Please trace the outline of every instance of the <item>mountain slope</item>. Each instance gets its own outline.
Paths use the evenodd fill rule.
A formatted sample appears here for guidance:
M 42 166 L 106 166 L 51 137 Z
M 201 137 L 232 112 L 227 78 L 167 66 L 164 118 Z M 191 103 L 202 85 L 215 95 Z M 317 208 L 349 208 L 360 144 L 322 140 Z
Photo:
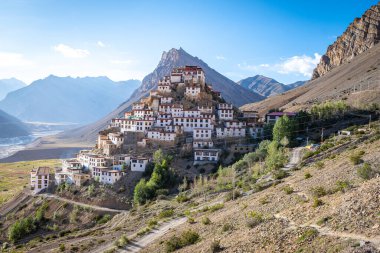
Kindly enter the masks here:
M 141 82 L 133 80 L 122 82 L 114 82 L 106 77 L 93 77 L 77 78 L 50 76 L 44 79 L 35 81 L 30 85 L 16 91 L 9 93 L 7 97 L 0 103 L 0 108 L 9 113 L 25 121 L 60 122 L 88 123 L 96 120 L 102 117 L 112 110 L 118 105 L 136 89 Z
M 348 62 L 356 56 L 364 52 L 375 45 L 380 42 L 380 1 L 378 4 L 373 6 L 363 14 L 361 18 L 357 18 L 350 24 L 346 30 L 333 44 L 329 46 L 326 53 L 322 57 L 320 62 L 313 73 L 312 79 L 315 79 L 326 74 L 327 72 L 336 67 Z
M 0 134 L 0 138 L 9 138 L 29 135 L 29 131 L 26 125 L 16 118 L 8 114 L 1 110 L 0 111 L 0 130 L 1 128 Z
M 19 80 L 14 78 L 9 78 L 11 79 L 4 79 L 0 80 L 0 101 L 5 98 L 8 93 L 24 87 L 26 86 L 26 84 Z
M 113 111 L 103 118 L 92 124 L 79 128 L 66 131 L 58 135 L 53 141 L 69 143 L 84 143 L 93 144 L 99 131 L 105 128 L 112 118 L 118 117 L 130 107 L 132 103 L 149 94 L 149 91 L 156 88 L 158 81 L 164 76 L 169 74 L 172 68 L 179 66 L 190 65 L 196 65 L 202 68 L 205 72 L 206 78 L 206 82 L 212 85 L 215 90 L 221 91 L 223 97 L 227 100 L 237 105 L 241 105 L 249 101 L 258 101 L 264 99 L 264 97 L 249 91 L 212 69 L 205 63 L 196 57 L 190 55 L 180 48 L 179 50 L 175 49 L 172 49 L 168 52 L 164 52 L 160 61 L 155 70 L 144 78 L 140 87 L 133 93 L 129 99 Z
M 291 111 L 307 108 L 316 103 L 329 100 L 344 100 L 353 105 L 361 104 L 380 103 L 380 44 L 379 44 L 352 59 L 351 62 L 343 64 L 331 70 L 323 76 L 310 81 L 305 85 L 289 91 L 281 95 L 273 96 L 257 103 L 243 105 L 243 109 L 257 110 L 262 114 L 273 108 L 282 108 Z
M 287 85 L 284 84 L 279 82 L 274 79 L 261 75 L 256 75 L 256 76 L 243 79 L 238 82 L 237 83 L 243 87 L 244 87 L 261 95 L 267 97 L 280 94 L 285 92 L 291 89 L 301 86 L 306 83 L 304 82 L 306 81 L 298 81 L 298 82 Z

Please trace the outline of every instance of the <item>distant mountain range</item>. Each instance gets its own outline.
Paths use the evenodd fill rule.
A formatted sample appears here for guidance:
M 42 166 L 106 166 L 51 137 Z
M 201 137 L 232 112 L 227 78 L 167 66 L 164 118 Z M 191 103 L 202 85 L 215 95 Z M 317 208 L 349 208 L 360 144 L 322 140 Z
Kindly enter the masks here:
M 243 79 L 238 82 L 237 83 L 243 87 L 248 89 L 265 97 L 267 97 L 280 94 L 300 86 L 304 85 L 307 81 L 300 81 L 287 85 L 284 84 L 279 82 L 274 79 L 261 75 L 255 75 L 257 76 L 250 77 Z
M 57 136 L 60 142 L 75 143 L 85 143 L 92 144 L 95 142 L 98 132 L 106 127 L 112 118 L 122 116 L 124 112 L 128 110 L 132 104 L 134 102 L 148 95 L 150 90 L 156 89 L 159 80 L 164 76 L 169 74 L 172 68 L 187 65 L 195 65 L 200 67 L 204 70 L 206 77 L 206 82 L 212 85 L 214 90 L 220 91 L 226 100 L 238 106 L 251 102 L 263 100 L 265 97 L 244 88 L 234 82 L 211 68 L 204 62 L 198 58 L 192 56 L 182 49 L 173 49 L 163 53 L 160 62 L 153 72 L 145 76 L 140 87 L 131 95 L 130 99 L 125 102 L 105 117 L 94 123 L 79 128 L 66 131 Z
M 141 83 L 139 80 L 131 80 L 119 82 L 115 82 L 106 77 L 87 77 L 83 78 L 59 77 L 51 75 L 47 78 L 35 81 L 29 85 L 15 91 L 9 93 L 0 103 L 0 109 L 24 121 L 55 122 L 67 122 L 83 124 L 89 123 L 97 120 L 103 117 L 112 110 L 126 100 Z
M 14 78 L 9 78 L 11 79 L 1 79 L 0 82 L 0 101 L 5 98 L 8 93 L 24 87 L 26 86 L 26 84 L 19 80 Z
M 28 127 L 26 125 L 16 118 L 8 114 L 1 110 L 0 111 L 0 130 L 1 128 L 0 134 L 0 138 L 9 138 L 22 136 L 26 136 L 30 134 L 29 131 Z

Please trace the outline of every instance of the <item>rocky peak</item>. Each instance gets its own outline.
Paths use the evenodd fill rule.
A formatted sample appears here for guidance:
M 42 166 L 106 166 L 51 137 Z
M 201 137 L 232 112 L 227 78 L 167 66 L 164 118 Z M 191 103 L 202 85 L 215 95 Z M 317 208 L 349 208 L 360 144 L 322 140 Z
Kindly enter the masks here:
M 380 2 L 373 6 L 364 13 L 361 18 L 357 18 L 350 24 L 346 30 L 333 44 L 329 46 L 326 53 L 321 58 L 320 62 L 314 70 L 312 78 L 313 80 L 325 74 L 333 68 L 349 61 L 356 56 L 371 48 L 380 41 Z
M 188 65 L 201 67 L 205 73 L 207 83 L 212 85 L 215 89 L 221 92 L 223 97 L 228 101 L 233 103 L 238 106 L 254 101 L 262 100 L 264 97 L 256 93 L 248 91 L 231 80 L 227 78 L 208 66 L 207 64 L 200 59 L 189 54 L 181 48 L 177 49 L 173 48 L 168 51 L 163 52 L 159 63 L 152 73 L 149 74 L 143 79 L 142 84 L 130 98 L 140 97 L 148 94 L 149 91 L 156 88 L 159 80 L 170 73 L 173 68 Z

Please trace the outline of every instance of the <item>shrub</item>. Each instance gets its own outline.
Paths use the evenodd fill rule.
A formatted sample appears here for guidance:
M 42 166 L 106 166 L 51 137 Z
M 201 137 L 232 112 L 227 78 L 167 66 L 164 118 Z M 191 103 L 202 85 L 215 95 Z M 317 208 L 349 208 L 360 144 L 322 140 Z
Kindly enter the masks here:
M 311 178 L 313 176 L 308 172 L 304 174 L 304 178 L 307 179 Z
M 111 216 L 108 214 L 106 214 L 100 217 L 98 217 L 97 222 L 99 224 L 104 224 L 108 222 L 110 219 L 111 221 Z
M 304 154 L 302 159 L 304 160 L 311 157 L 315 154 L 313 151 L 307 150 L 309 151 L 304 152 L 306 153 Z
M 322 197 L 326 195 L 327 193 L 327 192 L 324 187 L 320 186 L 318 186 L 311 189 L 311 191 L 313 196 L 316 197 Z
M 258 225 L 264 221 L 264 217 L 263 216 L 261 213 L 254 211 L 252 211 L 247 214 L 247 223 L 246 223 L 249 228 L 252 228 Z
M 297 242 L 301 243 L 302 242 L 312 239 L 316 236 L 317 236 L 318 232 L 317 230 L 313 228 L 309 228 L 298 237 Z
M 202 220 L 202 224 L 207 225 L 211 224 L 211 220 L 207 217 L 203 217 Z
M 189 245 L 195 244 L 200 238 L 199 234 L 191 230 L 186 230 L 188 231 L 184 231 L 179 237 L 175 236 L 171 237 L 167 242 L 166 240 L 166 251 L 168 252 L 172 252 L 178 249 L 185 247 Z
M 233 225 L 229 223 L 224 223 L 226 224 L 223 224 L 222 228 L 222 232 L 225 232 L 233 230 Z
M 209 208 L 210 211 L 213 212 L 217 211 L 218 210 L 223 208 L 224 206 L 224 204 L 222 203 L 218 203 L 220 204 L 216 204 L 210 207 Z
M 362 157 L 364 153 L 364 151 L 360 151 L 358 152 L 357 152 L 353 154 L 349 157 L 351 162 L 355 165 L 357 165 L 363 162 Z
M 357 169 L 357 173 L 359 177 L 365 180 L 371 179 L 374 175 L 374 172 L 371 167 L 368 163 L 364 163 L 363 166 L 362 166 Z
M 115 246 L 120 247 L 118 248 L 122 248 L 126 246 L 130 241 L 127 237 L 128 236 L 123 235 L 115 242 Z
M 233 191 L 229 191 L 226 196 L 225 199 L 227 201 L 233 200 L 233 199 L 235 200 L 240 197 L 241 197 L 241 194 L 239 190 L 231 190 Z
M 60 244 L 59 246 L 59 250 L 62 252 L 66 251 L 65 250 L 65 245 L 64 244 Z
M 351 187 L 349 181 L 345 180 L 346 181 L 338 181 L 336 182 L 336 186 L 335 190 L 336 192 L 339 191 L 344 192 Z
M 180 193 L 176 198 L 177 202 L 179 203 L 183 203 L 188 201 L 191 199 L 184 193 Z
M 264 196 L 259 199 L 259 203 L 263 205 L 270 203 L 269 202 L 267 194 L 266 196 Z
M 324 167 L 324 163 L 321 161 L 319 161 L 315 163 L 316 168 L 318 169 L 322 169 Z
M 210 246 L 210 252 L 213 253 L 219 252 L 223 249 L 222 248 L 220 244 L 220 240 L 213 240 Z
M 324 204 L 323 201 L 316 197 L 313 199 L 313 205 L 311 205 L 315 208 Z
M 8 239 L 14 242 L 32 233 L 36 230 L 36 226 L 35 223 L 32 218 L 28 217 L 17 221 L 12 225 L 8 228 Z
M 190 224 L 192 224 L 196 223 L 194 218 L 192 217 L 188 217 L 187 222 Z
M 158 222 L 156 219 L 152 219 L 150 220 L 149 220 L 147 224 L 148 226 L 153 228 L 153 227 L 157 226 Z
M 174 215 L 174 210 L 172 209 L 167 209 L 169 210 L 165 210 L 159 213 L 158 217 L 161 219 L 166 218 L 168 218 Z
M 295 191 L 294 190 L 290 185 L 285 185 L 287 186 L 283 187 L 283 191 L 287 194 L 291 194 Z
M 316 224 L 319 226 L 324 225 L 327 221 L 331 219 L 331 217 L 327 217 L 329 216 L 325 217 L 324 217 L 319 220 L 318 220 Z
M 288 173 L 285 171 L 281 169 L 276 169 L 278 170 L 274 170 L 272 173 L 274 178 L 275 179 L 277 180 L 282 179 L 288 176 Z

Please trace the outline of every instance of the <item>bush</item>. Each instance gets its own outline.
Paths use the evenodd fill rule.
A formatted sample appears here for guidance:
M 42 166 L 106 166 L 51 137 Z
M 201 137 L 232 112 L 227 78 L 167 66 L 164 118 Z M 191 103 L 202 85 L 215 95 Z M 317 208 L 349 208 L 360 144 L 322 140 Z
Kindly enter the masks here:
M 355 165 L 357 165 L 363 162 L 362 157 L 364 155 L 364 151 L 360 151 L 358 152 L 357 152 L 353 154 L 349 157 L 351 162 Z
M 316 197 L 322 197 L 328 194 L 327 193 L 327 192 L 324 187 L 320 186 L 318 186 L 311 189 L 311 191 L 313 196 Z
M 226 224 L 223 224 L 222 228 L 222 232 L 225 232 L 233 230 L 233 225 L 229 223 L 224 223 Z
M 316 168 L 318 169 L 322 169 L 324 167 L 324 163 L 321 161 L 319 161 L 315 163 Z
M 231 190 L 233 191 L 229 191 L 226 196 L 225 199 L 227 201 L 233 200 L 233 199 L 235 200 L 240 197 L 241 197 L 241 194 L 239 190 Z
M 59 250 L 62 252 L 66 251 L 65 250 L 65 245 L 64 244 L 60 244 L 59 246 Z
M 335 191 L 337 192 L 339 191 L 344 192 L 351 187 L 349 181 L 345 181 L 347 180 L 343 181 L 338 181 L 336 182 L 336 186 Z
M 32 218 L 28 217 L 17 221 L 12 225 L 9 227 L 8 232 L 8 238 L 13 242 L 14 242 L 25 237 L 26 236 L 32 233 L 36 230 L 37 227 L 36 227 L 35 223 Z
M 312 239 L 316 236 L 318 235 L 318 231 L 317 230 L 313 228 L 309 228 L 298 237 L 297 242 L 301 243 L 302 242 Z
M 175 236 L 171 237 L 167 242 L 166 240 L 166 252 L 172 252 L 181 248 L 194 244 L 199 241 L 200 237 L 199 234 L 191 230 L 186 230 L 188 231 L 184 231 L 179 237 Z
M 108 222 L 110 219 L 111 221 L 111 216 L 108 214 L 106 214 L 100 217 L 98 217 L 97 222 L 97 224 L 104 224 Z
M 207 217 L 203 217 L 202 220 L 202 224 L 207 225 L 211 224 L 211 220 Z
M 288 173 L 285 171 L 281 169 L 277 169 L 279 170 L 275 170 L 272 172 L 274 179 L 278 180 L 281 179 L 282 179 L 288 176 Z
M 166 218 L 172 217 L 174 214 L 174 210 L 172 209 L 167 209 L 169 210 L 165 210 L 159 213 L 158 217 L 161 219 Z
M 126 246 L 130 241 L 127 237 L 128 236 L 123 235 L 115 242 L 115 246 L 120 247 L 118 248 L 122 248 Z
M 156 226 L 157 226 L 158 222 L 156 219 L 152 219 L 148 221 L 147 225 L 152 228 Z
M 188 201 L 191 199 L 184 193 L 180 193 L 176 198 L 177 202 L 179 203 L 183 203 Z
M 249 228 L 252 228 L 258 225 L 264 221 L 264 217 L 263 216 L 261 213 L 254 211 L 252 211 L 247 214 L 247 223 L 246 223 Z
M 315 207 L 322 206 L 324 204 L 323 201 L 316 197 L 313 199 L 313 203 L 312 207 L 317 208 Z
M 371 167 L 368 163 L 364 163 L 363 166 L 362 166 L 357 169 L 357 173 L 359 177 L 365 180 L 369 180 L 370 179 L 374 176 L 374 172 Z
M 329 216 L 325 217 L 324 217 L 319 220 L 318 220 L 316 224 L 319 226 L 320 226 L 324 225 L 327 221 L 331 219 L 331 217 L 327 217 Z
M 307 179 L 311 178 L 313 176 L 308 172 L 304 174 L 304 178 Z
M 218 203 L 220 204 L 216 204 L 210 207 L 209 208 L 210 211 L 213 212 L 217 211 L 218 210 L 223 208 L 224 206 L 224 204 L 222 203 Z
M 287 194 L 291 194 L 295 191 L 294 190 L 291 186 L 287 185 L 284 187 L 283 186 L 283 191 Z
M 187 222 L 190 224 L 192 224 L 196 223 L 194 218 L 192 217 L 188 217 Z
M 220 244 L 220 240 L 213 240 L 210 246 L 210 252 L 213 253 L 219 252 L 223 249 Z

